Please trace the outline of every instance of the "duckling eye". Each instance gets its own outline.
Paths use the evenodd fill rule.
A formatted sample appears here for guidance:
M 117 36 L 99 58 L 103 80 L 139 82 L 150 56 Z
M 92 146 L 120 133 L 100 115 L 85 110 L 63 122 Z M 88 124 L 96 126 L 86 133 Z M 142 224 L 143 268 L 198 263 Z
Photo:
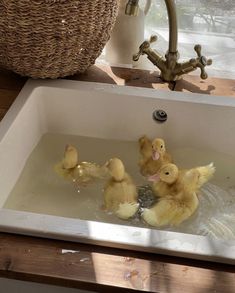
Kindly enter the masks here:
M 159 146 L 162 148 L 163 148 L 163 145 Z
M 165 172 L 165 175 L 169 175 L 169 172 Z

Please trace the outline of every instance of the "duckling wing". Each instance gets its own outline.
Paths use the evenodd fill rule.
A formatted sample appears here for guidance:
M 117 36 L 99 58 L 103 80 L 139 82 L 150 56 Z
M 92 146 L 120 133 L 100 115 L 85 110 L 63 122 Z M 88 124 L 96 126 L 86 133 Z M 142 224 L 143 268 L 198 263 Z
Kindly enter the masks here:
M 119 193 L 120 195 L 119 189 L 115 184 L 111 178 L 106 184 L 106 185 L 104 188 L 104 204 L 106 210 L 114 212 L 118 207 L 120 203 L 119 198 Z
M 133 203 L 137 203 L 137 201 L 138 195 L 136 186 L 133 183 L 129 182 L 122 182 L 122 187 L 121 185 L 122 191 L 121 198 L 122 198 L 121 202 L 124 203 L 124 202 Z
M 174 219 L 179 212 L 178 210 L 180 207 L 176 201 L 169 199 L 161 199 L 155 206 L 150 209 L 144 209 L 143 213 L 141 215 L 145 222 L 152 226 L 159 227 L 171 224 L 173 219 Z
M 198 190 L 198 185 L 200 173 L 199 172 L 195 167 L 194 169 L 186 170 L 184 170 L 180 172 L 180 176 L 179 185 L 182 193 L 185 194 L 189 194 L 193 193 Z
M 144 211 L 143 216 L 144 220 L 151 225 L 158 227 L 167 225 L 171 225 L 175 226 L 180 224 L 187 219 L 194 213 L 198 206 L 198 199 L 196 193 L 191 194 L 187 194 L 185 197 L 180 195 L 180 199 L 171 196 L 167 196 L 163 198 L 152 208 Z
M 182 170 L 181 173 L 181 182 L 183 187 L 187 192 L 192 193 L 199 190 L 208 180 L 212 178 L 212 177 L 215 172 L 215 168 L 213 164 L 212 162 L 210 165 L 198 167 L 188 170 Z
M 104 197 L 105 207 L 109 210 L 115 211 L 115 212 L 120 208 L 120 204 L 130 203 L 131 204 L 137 204 L 137 190 L 135 185 L 127 182 L 116 182 L 111 179 L 106 185 L 104 189 Z M 121 210 L 120 213 L 121 215 Z
M 197 186 L 198 189 L 208 181 L 210 180 L 215 172 L 215 168 L 213 164 L 214 163 L 210 163 L 210 164 L 206 166 L 199 167 L 195 168 L 198 170 L 199 174 L 199 176 Z
M 181 201 L 180 204 L 179 208 L 177 210 L 173 219 L 172 220 L 171 224 L 175 226 L 176 226 L 180 224 L 184 221 L 191 217 L 198 207 L 199 203 L 196 193 L 194 193 L 192 194 L 187 196 L 185 201 Z

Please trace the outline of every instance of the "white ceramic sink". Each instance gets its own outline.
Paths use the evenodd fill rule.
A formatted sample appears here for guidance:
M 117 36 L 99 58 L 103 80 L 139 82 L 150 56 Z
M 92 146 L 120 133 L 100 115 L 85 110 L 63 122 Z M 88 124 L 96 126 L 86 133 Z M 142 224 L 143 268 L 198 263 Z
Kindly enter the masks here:
M 166 254 L 235 264 L 235 240 L 228 240 L 214 239 L 208 236 L 196 235 L 155 229 L 147 226 L 137 228 L 133 225 L 117 224 L 65 216 L 59 213 L 56 215 L 49 212 L 36 212 L 5 208 L 6 203 L 22 171 L 29 156 L 42 137 L 46 133 L 75 135 L 107 139 L 130 141 L 137 141 L 141 135 L 146 134 L 151 137 L 163 137 L 166 141 L 169 149 L 187 148 L 206 149 L 208 154 L 208 160 L 204 163 L 211 163 L 210 153 L 221 153 L 235 161 L 235 99 L 231 97 L 224 97 L 163 91 L 158 90 L 61 80 L 53 81 L 35 81 L 29 80 L 0 124 L 0 208 L 0 231 L 73 241 Z M 168 115 L 168 120 L 162 124 L 156 123 L 152 118 L 152 112 L 157 109 L 164 109 Z M 231 186 L 235 185 L 233 174 L 235 170 L 235 164 L 233 173 L 230 168 L 230 175 L 226 177 Z M 197 160 L 193 156 L 187 165 L 196 164 Z M 223 172 L 221 179 L 226 172 L 226 165 Z M 219 167 L 216 174 L 220 174 Z

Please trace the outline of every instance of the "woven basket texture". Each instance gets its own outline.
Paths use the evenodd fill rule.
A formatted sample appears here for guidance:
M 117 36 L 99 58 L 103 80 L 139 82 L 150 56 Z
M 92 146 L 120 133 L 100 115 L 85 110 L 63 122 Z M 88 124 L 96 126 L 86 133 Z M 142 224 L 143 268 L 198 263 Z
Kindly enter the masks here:
M 24 76 L 29 76 L 35 78 L 55 78 L 62 77 L 74 74 L 78 72 L 83 72 L 94 63 L 97 57 L 101 54 L 102 50 L 109 38 L 111 31 L 116 19 L 118 8 L 118 0 L 0 0 L 0 67 L 6 68 Z

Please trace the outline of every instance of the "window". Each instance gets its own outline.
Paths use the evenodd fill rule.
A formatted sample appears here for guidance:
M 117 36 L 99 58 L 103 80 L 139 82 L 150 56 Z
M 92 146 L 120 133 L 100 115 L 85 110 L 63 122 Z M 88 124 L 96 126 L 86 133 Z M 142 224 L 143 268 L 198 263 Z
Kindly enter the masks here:
M 213 64 L 205 69 L 210 76 L 214 76 L 226 78 L 235 79 L 235 0 L 175 0 L 177 12 L 178 28 L 178 50 L 180 54 L 180 61 L 188 60 L 197 56 L 193 48 L 195 44 L 202 44 L 202 54 L 208 58 L 213 59 Z M 147 39 L 152 35 L 158 35 L 157 43 L 151 44 L 151 46 L 160 52 L 164 56 L 168 48 L 168 38 L 169 34 L 168 21 L 168 17 L 165 2 L 164 0 L 152 0 L 151 8 L 145 19 L 145 38 Z M 137 68 L 150 69 L 156 69 L 156 67 L 148 60 L 146 56 L 141 56 L 139 64 Z M 132 67 L 132 56 L 129 63 L 113 63 L 105 58 L 106 50 L 104 50 L 103 55 L 100 57 L 98 62 L 103 62 L 115 65 Z M 140 5 L 143 10 L 146 0 L 140 0 Z M 131 49 L 130 56 L 139 50 L 137 45 L 135 52 Z M 198 71 L 191 73 L 199 75 Z M 132 31 L 127 28 L 127 31 Z
M 210 75 L 225 77 L 235 79 L 235 0 L 226 0 L 222 1 L 218 0 L 176 0 L 179 36 L 178 34 L 178 49 L 182 60 L 193 58 L 196 54 L 193 49 L 194 45 L 198 43 L 202 45 L 202 53 L 207 57 L 213 59 L 213 66 L 206 68 Z M 168 47 L 168 22 L 165 1 L 161 0 L 153 0 L 151 8 L 146 18 L 146 38 L 153 34 L 158 34 L 158 42 L 152 45 L 152 46 L 162 53 L 164 54 Z M 141 1 L 142 5 L 145 1 Z

